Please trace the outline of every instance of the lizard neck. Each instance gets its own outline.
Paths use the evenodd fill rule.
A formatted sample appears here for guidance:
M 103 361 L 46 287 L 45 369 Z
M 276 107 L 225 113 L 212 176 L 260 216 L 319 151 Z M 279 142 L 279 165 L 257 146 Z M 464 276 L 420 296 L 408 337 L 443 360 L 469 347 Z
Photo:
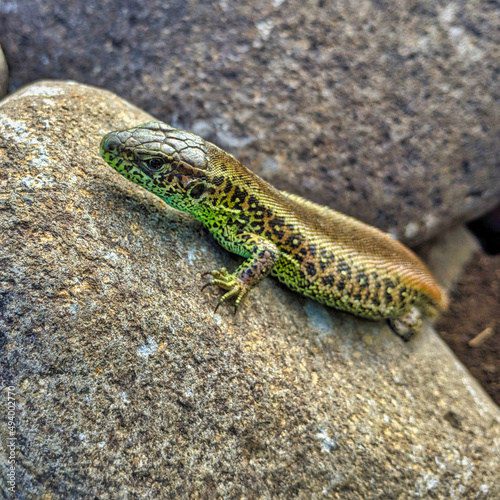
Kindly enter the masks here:
M 233 156 L 208 143 L 207 148 L 207 153 L 209 169 L 207 194 L 202 204 L 207 204 L 213 212 L 219 211 L 227 217 L 233 219 L 239 216 L 252 214 L 267 211 L 269 217 L 270 207 L 264 207 L 265 200 L 279 200 L 284 197 L 279 191 L 249 170 Z

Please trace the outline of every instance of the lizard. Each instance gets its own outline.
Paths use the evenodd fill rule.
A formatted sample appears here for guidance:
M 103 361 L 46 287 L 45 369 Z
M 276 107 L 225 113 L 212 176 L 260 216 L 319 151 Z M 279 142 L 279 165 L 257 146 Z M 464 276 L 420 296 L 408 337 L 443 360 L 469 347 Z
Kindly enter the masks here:
M 236 310 L 248 292 L 268 275 L 272 275 L 291 289 L 325 305 L 373 320 L 387 319 L 395 332 L 407 341 L 422 328 L 422 316 L 435 317 L 447 308 L 447 296 L 423 263 L 412 251 L 386 233 L 357 219 L 276 188 L 248 169 L 233 156 L 195 134 L 178 129 L 159 121 L 151 121 L 133 128 L 108 133 L 101 140 L 99 151 L 105 162 L 130 181 L 150 191 L 176 209 L 190 213 L 204 225 L 222 247 L 244 258 L 244 262 L 232 273 L 223 267 L 205 274 L 210 277 L 205 286 L 215 285 L 225 290 L 215 309 L 231 298 Z

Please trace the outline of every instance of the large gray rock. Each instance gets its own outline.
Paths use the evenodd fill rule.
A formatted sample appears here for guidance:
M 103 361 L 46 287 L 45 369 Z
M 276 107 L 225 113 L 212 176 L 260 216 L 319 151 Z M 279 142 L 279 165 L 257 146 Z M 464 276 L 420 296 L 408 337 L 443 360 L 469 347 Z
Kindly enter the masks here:
M 430 329 L 408 345 L 401 342 L 383 322 L 371 322 L 327 309 L 285 289 L 269 278 L 251 292 L 236 317 L 228 307 L 212 313 L 219 294 L 216 290 L 200 292 L 201 272 L 225 265 L 232 269 L 239 260 L 221 249 L 194 219 L 174 210 L 112 171 L 98 156 L 98 144 L 103 133 L 149 120 L 150 116 L 107 92 L 75 84 L 41 82 L 9 97 L 0 106 L 0 286 L 1 379 L 15 394 L 16 491 L 19 498 L 168 498 L 324 498 L 417 498 L 499 498 L 500 412 Z M 0 414 L 2 436 L 9 430 L 6 410 Z M 4 448 L 2 482 L 7 468 Z
M 500 196 L 500 169 L 497 158 L 500 147 L 500 81 L 498 74 L 500 12 L 495 1 L 439 2 L 432 0 L 329 2 L 314 0 L 273 0 L 199 2 L 150 0 L 146 2 L 83 1 L 41 2 L 21 0 L 5 3 L 0 20 L 0 40 L 10 57 L 13 88 L 40 78 L 68 78 L 109 88 L 170 124 L 193 131 L 221 145 L 278 186 L 339 209 L 389 231 L 408 242 L 418 243 L 457 222 L 489 210 Z

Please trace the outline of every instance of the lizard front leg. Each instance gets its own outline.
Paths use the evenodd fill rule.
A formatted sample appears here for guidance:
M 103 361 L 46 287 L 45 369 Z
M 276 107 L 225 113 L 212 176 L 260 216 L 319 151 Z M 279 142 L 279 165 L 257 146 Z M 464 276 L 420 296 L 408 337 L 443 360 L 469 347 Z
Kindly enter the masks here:
M 210 285 L 216 285 L 228 291 L 222 296 L 217 305 L 215 311 L 217 310 L 219 306 L 229 299 L 235 297 L 235 309 L 237 309 L 245 295 L 252 288 L 270 274 L 279 257 L 279 251 L 276 245 L 269 240 L 252 233 L 236 233 L 223 241 L 219 241 L 225 248 L 246 258 L 246 259 L 233 273 L 229 273 L 224 267 L 204 274 L 213 276 L 212 278 L 203 288 Z

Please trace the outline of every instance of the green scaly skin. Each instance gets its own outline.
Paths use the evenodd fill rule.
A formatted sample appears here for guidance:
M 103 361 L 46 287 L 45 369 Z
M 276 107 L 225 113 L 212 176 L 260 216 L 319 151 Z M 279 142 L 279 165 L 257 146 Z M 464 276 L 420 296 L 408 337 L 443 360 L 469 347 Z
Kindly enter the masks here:
M 194 134 L 176 129 L 161 122 L 150 122 L 131 129 L 109 133 L 101 140 L 100 153 L 104 160 L 124 177 L 154 193 L 174 208 L 190 213 L 204 225 L 224 248 L 243 257 L 244 261 L 232 274 L 224 268 L 207 273 L 212 276 L 207 285 L 216 285 L 226 290 L 217 307 L 229 299 L 234 299 L 237 308 L 249 290 L 270 274 L 292 289 L 323 304 L 373 320 L 387 318 L 402 337 L 408 339 L 420 328 L 421 320 L 417 310 L 428 316 L 434 316 L 446 308 L 446 297 L 422 262 L 408 249 L 381 231 L 345 215 L 275 188 L 250 171 L 231 155 Z

